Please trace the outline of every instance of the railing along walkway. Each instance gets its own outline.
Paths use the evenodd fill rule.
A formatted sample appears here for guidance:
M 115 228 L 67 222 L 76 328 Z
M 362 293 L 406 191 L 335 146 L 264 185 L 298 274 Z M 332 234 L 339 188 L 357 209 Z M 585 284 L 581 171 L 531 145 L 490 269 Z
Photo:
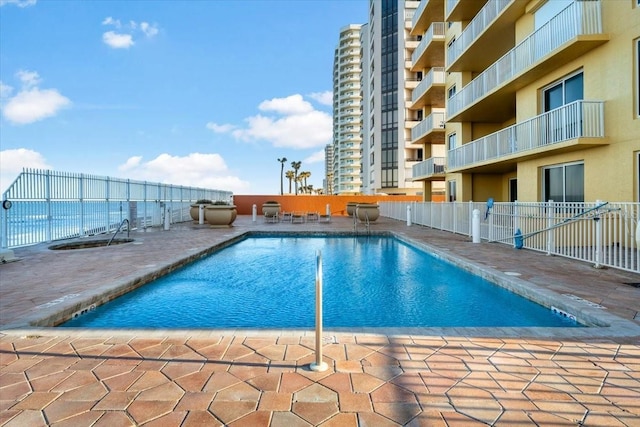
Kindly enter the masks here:
M 2 195 L 3 207 L 0 211 L 0 243 L 2 248 L 10 248 L 116 231 L 126 218 L 131 229 L 162 225 L 168 215 L 168 224 L 191 220 L 189 213 L 190 205 L 199 199 L 232 201 L 233 192 L 137 181 L 127 179 L 45 170 L 25 169 Z
M 556 203 L 551 202 L 534 202 L 494 203 L 490 209 L 486 203 L 468 202 L 437 203 L 433 202 L 380 202 L 380 215 L 394 219 L 445 231 L 471 236 L 473 211 L 477 208 L 481 214 L 480 233 L 483 241 L 515 245 L 515 236 L 518 229 L 523 237 L 523 248 L 544 252 L 549 255 L 562 256 L 590 263 L 597 267 L 608 267 L 640 273 L 640 246 L 638 242 L 637 230 L 640 217 L 640 203 Z

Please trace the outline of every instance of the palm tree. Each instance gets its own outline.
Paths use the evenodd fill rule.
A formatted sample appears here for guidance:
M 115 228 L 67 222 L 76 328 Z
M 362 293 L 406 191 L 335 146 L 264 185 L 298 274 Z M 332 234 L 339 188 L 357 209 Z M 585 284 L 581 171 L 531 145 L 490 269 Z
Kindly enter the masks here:
M 307 187 L 308 187 L 307 180 L 311 176 L 311 172 L 307 171 L 304 172 L 300 174 L 304 177 L 304 186 Z
M 298 176 L 302 184 L 302 188 L 304 193 L 307 193 L 308 188 L 307 183 L 307 178 L 310 177 L 311 173 L 306 171 L 305 171 L 298 173 Z
M 298 192 L 298 170 L 299 170 L 301 166 L 301 162 L 299 160 L 298 162 L 294 161 L 292 163 L 291 161 L 291 166 L 294 170 L 295 193 L 297 196 Z
M 304 193 L 303 179 L 299 174 L 296 179 L 296 186 L 301 194 L 305 194 Z M 298 184 L 299 182 L 299 186 L 298 188 Z
M 283 178 L 284 164 L 287 160 L 286 156 L 282 158 L 278 158 L 277 160 L 281 163 L 281 177 L 280 182 L 280 194 L 283 195 Z
M 296 178 L 295 177 L 294 171 L 290 170 L 289 170 L 285 173 L 285 177 L 289 180 L 289 194 L 291 194 L 292 180 Z

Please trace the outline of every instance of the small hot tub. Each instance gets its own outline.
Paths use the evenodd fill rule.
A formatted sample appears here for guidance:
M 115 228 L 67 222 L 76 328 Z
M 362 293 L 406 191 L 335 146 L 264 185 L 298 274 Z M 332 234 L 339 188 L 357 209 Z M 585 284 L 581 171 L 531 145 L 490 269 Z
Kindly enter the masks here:
M 49 249 L 54 250 L 68 250 L 83 249 L 110 246 L 129 243 L 134 241 L 134 239 L 128 238 L 119 238 L 117 239 L 113 239 L 109 244 L 109 240 L 105 239 L 97 240 L 77 241 L 69 242 L 62 243 L 49 246 Z

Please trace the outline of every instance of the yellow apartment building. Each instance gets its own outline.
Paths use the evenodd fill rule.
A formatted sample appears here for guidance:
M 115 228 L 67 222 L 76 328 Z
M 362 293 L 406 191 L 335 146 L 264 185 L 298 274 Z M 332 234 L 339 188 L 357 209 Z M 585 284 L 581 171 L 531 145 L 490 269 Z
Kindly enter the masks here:
M 516 201 L 592 202 L 598 200 L 614 202 L 640 201 L 640 0 L 422 0 L 412 19 L 412 34 L 420 34 L 423 41 L 429 31 L 435 32 L 441 20 L 444 26 L 445 122 L 442 139 L 436 136 L 424 140 L 425 161 L 413 166 L 413 180 L 423 182 L 424 200 L 430 200 L 434 181 L 443 181 L 448 201 Z M 438 69 L 438 56 L 432 54 L 430 66 L 420 69 L 423 73 Z M 438 111 L 436 98 L 422 113 L 422 117 Z M 435 154 L 443 146 L 443 160 Z M 414 69 L 427 62 L 413 61 Z M 413 103 L 414 111 L 422 106 Z

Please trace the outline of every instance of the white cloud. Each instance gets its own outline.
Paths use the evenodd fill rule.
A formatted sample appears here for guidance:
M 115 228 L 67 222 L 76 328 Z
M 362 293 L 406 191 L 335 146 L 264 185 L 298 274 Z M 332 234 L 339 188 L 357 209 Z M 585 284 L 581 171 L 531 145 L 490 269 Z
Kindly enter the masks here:
M 209 122 L 206 124 L 206 128 L 211 130 L 216 133 L 229 133 L 236 127 L 230 124 L 224 124 L 220 125 L 213 122 Z
M 55 89 L 40 89 L 36 86 L 42 81 L 37 72 L 25 70 L 21 70 L 16 73 L 16 77 L 22 82 L 22 88 L 14 97 L 9 97 L 13 88 L 9 86 L 2 84 L 0 91 L 2 94 L 3 101 L 7 100 L 2 107 L 2 114 L 6 119 L 15 124 L 26 124 L 35 122 L 55 115 L 62 109 L 71 105 L 71 101 L 60 93 Z
M 259 106 L 260 111 L 275 113 L 271 115 L 259 114 L 245 119 L 248 127 L 236 129 L 230 125 L 218 125 L 210 121 L 206 127 L 216 132 L 231 132 L 232 137 L 247 142 L 266 140 L 276 147 L 284 147 L 298 149 L 305 149 L 323 146 L 331 142 L 332 134 L 332 117 L 327 113 L 317 110 L 299 94 L 295 94 L 285 98 L 276 98 L 262 102 Z
M 217 189 L 242 193 L 249 189 L 249 183 L 231 175 L 223 158 L 218 154 L 192 153 L 184 157 L 170 155 L 165 153 L 147 162 L 143 162 L 140 156 L 132 157 L 124 164 L 119 167 L 120 172 L 126 173 L 127 178 L 180 185 Z
M 20 148 L 0 151 L 0 193 L 2 193 L 12 184 L 15 179 L 24 168 L 45 169 L 52 169 L 43 156 L 39 153 L 30 149 Z
M 7 98 L 10 96 L 13 91 L 13 87 L 10 86 L 5 84 L 0 81 L 0 99 Z
M 115 27 L 116 28 L 121 28 L 121 24 L 119 20 L 116 20 L 111 17 L 108 17 L 103 20 L 102 25 L 111 25 Z
M 318 92 L 312 93 L 308 96 L 321 104 L 330 106 L 333 105 L 333 92 L 331 91 L 326 91 L 322 92 Z
M 134 169 L 140 165 L 142 158 L 142 156 L 134 156 L 129 158 L 125 164 L 121 165 L 118 169 L 122 171 L 126 171 Z
M 143 21 L 139 24 L 132 20 L 130 20 L 128 24 L 122 25 L 121 21 L 109 16 L 102 21 L 102 25 L 114 26 L 119 32 L 111 31 L 104 32 L 102 36 L 103 42 L 112 48 L 117 49 L 127 49 L 135 44 L 134 35 L 141 33 L 148 38 L 152 38 L 160 32 L 157 24 L 153 24 Z
M 109 31 L 104 33 L 103 34 L 103 42 L 112 48 L 117 49 L 127 49 L 135 44 L 132 37 L 130 34 L 125 34 L 117 33 L 113 31 Z
M 158 34 L 159 31 L 156 24 L 152 25 L 146 22 L 141 22 L 140 25 L 140 30 L 149 38 L 151 38 Z M 131 23 L 135 24 L 133 21 Z
M 20 70 L 15 74 L 22 83 L 24 89 L 31 88 L 36 86 L 41 83 L 41 79 L 38 73 L 34 71 Z
M 33 6 L 37 3 L 37 0 L 0 0 L 0 7 L 5 5 L 12 4 L 22 8 Z
M 5 118 L 11 122 L 17 124 L 28 124 L 54 116 L 62 109 L 71 105 L 71 101 L 62 95 L 55 89 L 49 89 L 41 90 L 37 88 L 32 88 L 20 92 L 6 103 L 2 109 L 2 113 Z
M 270 100 L 264 101 L 258 106 L 261 111 L 271 111 L 286 115 L 301 114 L 307 113 L 313 111 L 313 106 L 308 102 L 303 100 L 303 96 L 297 94 L 284 98 L 274 98 Z
M 325 153 L 324 149 L 323 149 L 312 154 L 306 158 L 302 161 L 303 164 L 320 163 L 325 161 Z

